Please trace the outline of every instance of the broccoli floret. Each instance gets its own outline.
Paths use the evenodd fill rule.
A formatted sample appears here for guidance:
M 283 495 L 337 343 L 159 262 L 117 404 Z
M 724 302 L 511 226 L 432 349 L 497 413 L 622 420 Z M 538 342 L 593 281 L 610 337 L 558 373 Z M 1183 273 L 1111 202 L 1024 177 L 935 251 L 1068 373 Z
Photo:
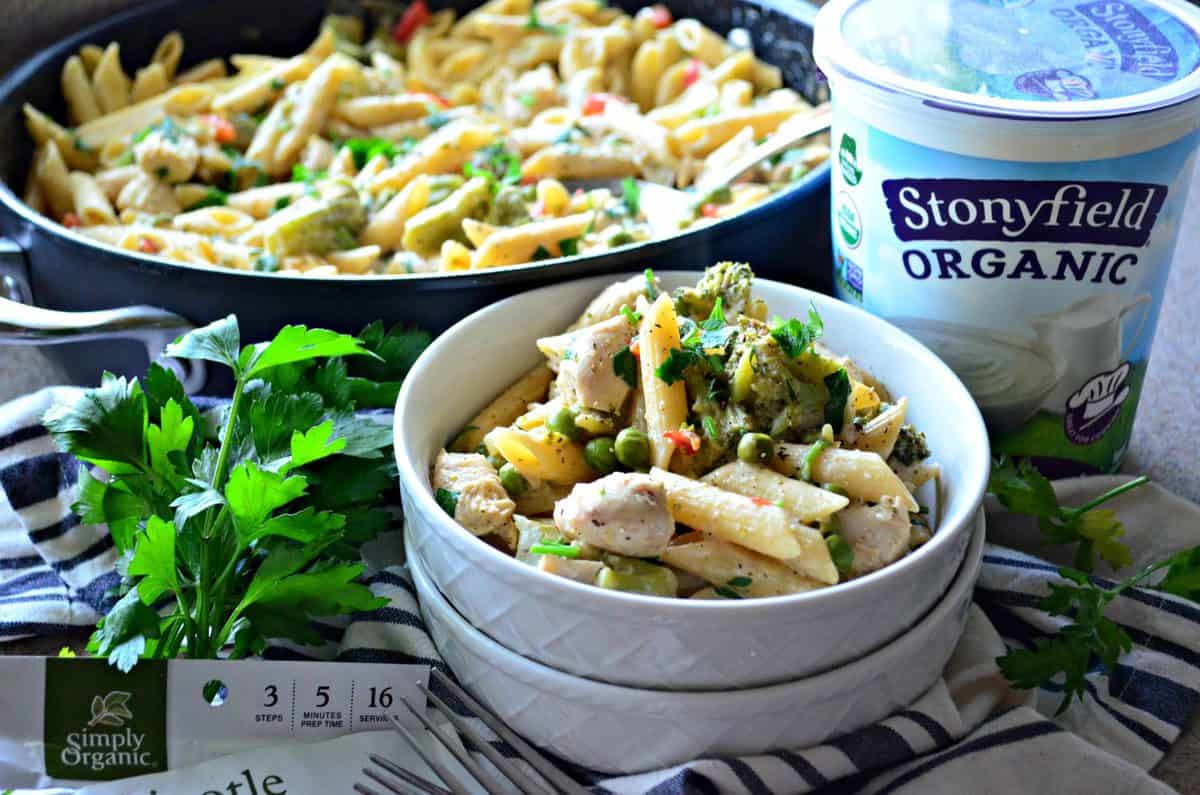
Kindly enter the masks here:
M 899 464 L 905 466 L 911 465 L 930 456 L 930 451 L 924 434 L 916 429 L 909 423 L 901 427 L 898 437 L 889 460 L 893 460 Z
M 688 317 L 698 322 L 708 318 L 719 296 L 722 300 L 724 314 L 731 319 L 743 315 L 760 320 L 765 320 L 766 308 L 763 302 L 752 297 L 753 272 L 748 264 L 725 261 L 708 268 L 698 283 L 694 288 L 678 288 L 674 294 L 677 314 Z

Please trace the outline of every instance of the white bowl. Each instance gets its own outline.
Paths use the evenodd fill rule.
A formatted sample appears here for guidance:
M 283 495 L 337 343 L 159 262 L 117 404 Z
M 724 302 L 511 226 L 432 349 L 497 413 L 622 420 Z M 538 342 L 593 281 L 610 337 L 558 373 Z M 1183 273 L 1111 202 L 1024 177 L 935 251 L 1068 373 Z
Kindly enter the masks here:
M 462 684 L 520 735 L 550 752 L 595 771 L 629 773 L 669 766 L 704 756 L 758 754 L 769 750 L 806 748 L 874 723 L 910 704 L 936 682 L 960 638 L 967 619 L 984 547 L 983 511 L 968 525 L 974 529 L 968 555 L 950 589 L 932 611 L 894 642 L 840 668 L 809 678 L 763 688 L 717 692 L 687 692 L 634 689 L 572 676 L 519 656 L 473 627 L 454 610 L 432 582 L 408 540 L 410 568 L 418 593 L 421 612 L 440 653 Z
M 429 475 L 434 457 L 479 410 L 540 358 L 533 342 L 539 337 L 559 332 L 575 319 L 591 298 L 617 277 L 601 277 L 566 283 L 521 294 L 469 316 L 439 337 L 416 362 L 398 398 L 394 437 L 408 536 L 434 582 L 466 619 L 509 649 L 558 669 L 594 679 L 639 687 L 686 690 L 744 688 L 793 680 L 841 665 L 887 643 L 913 625 L 944 594 L 966 551 L 971 520 L 982 502 L 990 467 L 987 433 L 973 400 L 953 372 L 919 342 L 880 319 L 825 295 L 761 279 L 754 289 L 776 315 L 806 317 L 810 301 L 825 319 L 825 341 L 836 351 L 848 354 L 895 392 L 909 397 L 909 417 L 925 434 L 943 473 L 938 529 L 929 543 L 886 569 L 831 588 L 792 596 L 736 601 L 671 600 L 595 588 L 538 571 L 501 552 L 459 527 L 434 501 Z M 659 274 L 666 289 L 696 283 L 695 271 Z

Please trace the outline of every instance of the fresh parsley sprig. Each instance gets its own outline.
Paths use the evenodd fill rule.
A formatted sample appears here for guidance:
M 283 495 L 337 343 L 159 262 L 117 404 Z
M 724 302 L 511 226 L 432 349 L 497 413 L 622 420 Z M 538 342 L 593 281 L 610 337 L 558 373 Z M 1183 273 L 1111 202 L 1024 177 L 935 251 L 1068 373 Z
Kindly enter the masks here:
M 1058 544 L 1077 544 L 1073 568 L 1089 573 L 1094 571 L 1096 555 L 1117 570 L 1131 563 L 1130 551 L 1123 542 L 1124 528 L 1113 511 L 1099 508 L 1103 504 L 1148 482 L 1148 477 L 1140 477 L 1123 484 L 1076 508 L 1061 507 L 1050 482 L 1026 458 L 1018 462 L 1004 456 L 994 464 L 988 488 L 1008 510 L 1037 517 L 1040 530 L 1048 541 Z
M 1036 640 L 1032 648 L 1014 650 L 996 659 L 1001 671 L 1014 687 L 1025 689 L 1037 688 L 1051 683 L 1060 678 L 1063 696 L 1056 713 L 1061 714 L 1077 699 L 1081 700 L 1087 691 L 1086 676 L 1096 662 L 1108 672 L 1113 670 L 1120 656 L 1132 649 L 1132 640 L 1121 626 L 1104 615 L 1108 606 L 1125 591 L 1142 585 L 1154 574 L 1164 569 L 1175 570 L 1178 576 L 1200 580 L 1200 546 L 1145 567 L 1135 574 L 1109 587 L 1078 569 L 1062 568 L 1058 572 L 1068 583 L 1050 585 L 1048 595 L 1039 601 L 1038 608 L 1053 616 L 1070 616 L 1073 620 L 1054 635 Z
M 94 632 L 88 649 L 127 671 L 141 658 L 213 658 L 227 648 L 234 659 L 261 651 L 268 639 L 285 638 L 301 643 L 321 643 L 312 618 L 377 608 L 384 603 L 360 582 L 359 547 L 391 523 L 380 501 L 393 487 L 388 426 L 355 415 L 356 408 L 391 405 L 400 380 L 429 336 L 370 325 L 359 338 L 304 326 L 286 326 L 269 342 L 242 347 L 236 319 L 231 316 L 183 336 L 166 349 L 169 356 L 219 363 L 234 371 L 235 385 L 231 402 L 215 419 L 200 413 L 170 370 L 153 364 L 141 382 L 105 374 L 99 387 L 52 407 L 43 420 L 61 448 L 106 474 L 100 478 L 81 465 L 76 513 L 87 523 L 107 523 L 120 558 L 119 599 Z
M 1072 620 L 1052 635 L 1037 639 L 1031 648 L 1017 649 L 996 659 L 1002 672 L 1014 687 L 1025 689 L 1056 685 L 1064 691 L 1058 715 L 1087 693 L 1086 675 L 1097 665 L 1111 673 L 1121 655 L 1133 648 L 1128 632 L 1104 614 L 1111 603 L 1129 589 L 1150 585 L 1149 580 L 1159 572 L 1167 572 L 1153 588 L 1188 599 L 1200 601 L 1200 545 L 1147 565 L 1133 575 L 1113 584 L 1090 576 L 1097 555 L 1118 570 L 1131 562 L 1131 553 L 1122 541 L 1125 529 L 1112 512 L 1099 506 L 1148 482 L 1146 477 L 1135 478 L 1073 509 L 1060 506 L 1051 483 L 1026 460 L 1018 462 L 1003 457 L 994 463 L 989 489 L 1008 510 L 1036 517 L 1043 535 L 1053 543 L 1076 543 L 1075 567 L 1057 570 L 1066 583 L 1049 585 L 1049 593 L 1038 602 L 1038 608 L 1053 616 L 1068 616 Z

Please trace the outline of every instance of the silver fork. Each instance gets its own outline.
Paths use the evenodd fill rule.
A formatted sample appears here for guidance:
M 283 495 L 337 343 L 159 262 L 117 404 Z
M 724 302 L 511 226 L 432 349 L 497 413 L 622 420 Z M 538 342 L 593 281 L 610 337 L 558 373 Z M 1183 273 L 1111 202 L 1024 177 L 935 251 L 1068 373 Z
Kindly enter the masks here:
M 431 676 L 464 705 L 467 709 L 514 749 L 516 753 L 548 782 L 549 788 L 533 779 L 510 759 L 502 755 L 463 718 L 424 685 L 419 685 L 432 705 L 465 737 L 524 795 L 587 795 L 587 791 L 548 760 L 448 677 L 435 669 Z M 490 795 L 501 795 L 507 790 L 443 729 L 434 725 L 422 711 L 405 701 L 400 702 L 421 724 L 462 766 L 477 784 L 473 788 L 446 765 L 427 752 L 410 731 L 393 716 L 389 716 L 394 727 L 409 746 L 442 781 L 438 784 L 375 753 L 368 756 L 374 767 L 364 767 L 361 773 L 386 792 L 409 795 L 414 792 L 430 795 L 472 795 L 481 787 Z M 353 788 L 359 795 L 383 795 L 370 785 L 356 783 Z

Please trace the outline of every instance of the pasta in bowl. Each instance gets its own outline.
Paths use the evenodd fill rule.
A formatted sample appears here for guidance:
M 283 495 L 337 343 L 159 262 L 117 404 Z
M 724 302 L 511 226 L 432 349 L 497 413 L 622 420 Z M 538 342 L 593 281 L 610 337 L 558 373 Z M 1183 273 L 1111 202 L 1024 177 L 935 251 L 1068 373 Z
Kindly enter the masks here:
M 97 240 L 122 248 L 193 264 L 321 277 L 456 273 L 605 252 L 663 236 L 641 208 L 637 178 L 683 188 L 801 120 L 812 108 L 797 92 L 783 87 L 779 70 L 756 59 L 745 35 L 728 40 L 692 19 L 675 20 L 662 5 L 629 16 L 594 0 L 493 0 L 459 19 L 416 0 L 398 15 L 365 25 L 359 17 L 330 16 L 310 48 L 293 56 L 232 55 L 233 74 L 221 58 L 182 68 L 184 40 L 170 33 L 132 78 L 122 66 L 119 44 L 85 46 L 63 65 L 62 82 L 71 128 L 27 104 L 24 119 L 37 151 L 25 197 L 29 205 Z M 828 157 L 827 142 L 819 138 L 773 159 L 737 182 L 696 195 L 675 226 L 681 230 L 736 215 L 795 183 Z M 607 180 L 611 187 L 571 188 L 576 180 Z
M 463 527 L 547 573 L 598 587 L 664 597 L 735 599 L 804 593 L 881 569 L 931 539 L 929 508 L 913 497 L 918 488 L 938 476 L 923 434 L 906 421 L 907 402 L 859 366 L 822 345 L 823 320 L 811 307 L 807 318 L 767 321 L 768 307 L 752 294 L 753 273 L 746 264 L 725 262 L 708 269 L 696 285 L 666 293 L 651 272 L 606 287 L 567 332 L 536 341 L 547 363 L 531 370 L 485 407 L 434 463 L 432 482 L 440 505 Z
M 410 542 L 437 585 L 465 618 L 508 648 L 562 670 L 605 681 L 667 689 L 720 689 L 785 681 L 840 665 L 896 637 L 939 600 L 961 559 L 988 475 L 988 442 L 977 410 L 957 378 L 930 352 L 884 321 L 807 290 L 752 278 L 746 266 L 723 264 L 705 274 L 660 273 L 649 298 L 645 277 L 585 280 L 527 293 L 472 315 L 439 338 L 418 363 L 396 406 L 396 450 Z M 594 355 L 611 348 L 632 355 L 634 372 L 602 355 L 628 389 L 622 396 Z M 844 392 L 843 425 L 835 435 L 825 417 L 827 404 Z M 908 423 L 922 430 L 937 462 L 938 482 L 914 486 L 935 471 Z M 738 374 L 747 347 L 754 349 L 748 393 Z M 618 329 L 627 326 L 610 347 L 585 330 Z M 611 425 L 601 423 L 602 400 L 622 407 Z M 646 397 L 649 380 L 685 397 Z M 630 426 L 643 432 L 645 445 L 616 441 Z M 725 336 L 720 378 L 707 358 Z M 664 344 L 658 333 L 670 328 L 668 307 L 681 333 Z M 854 544 L 883 527 L 885 545 Z M 810 344 L 816 317 L 824 323 L 820 345 Z M 920 504 L 932 505 L 926 538 Z M 652 511 L 623 515 L 628 502 Z M 557 355 L 557 375 L 545 365 Z

